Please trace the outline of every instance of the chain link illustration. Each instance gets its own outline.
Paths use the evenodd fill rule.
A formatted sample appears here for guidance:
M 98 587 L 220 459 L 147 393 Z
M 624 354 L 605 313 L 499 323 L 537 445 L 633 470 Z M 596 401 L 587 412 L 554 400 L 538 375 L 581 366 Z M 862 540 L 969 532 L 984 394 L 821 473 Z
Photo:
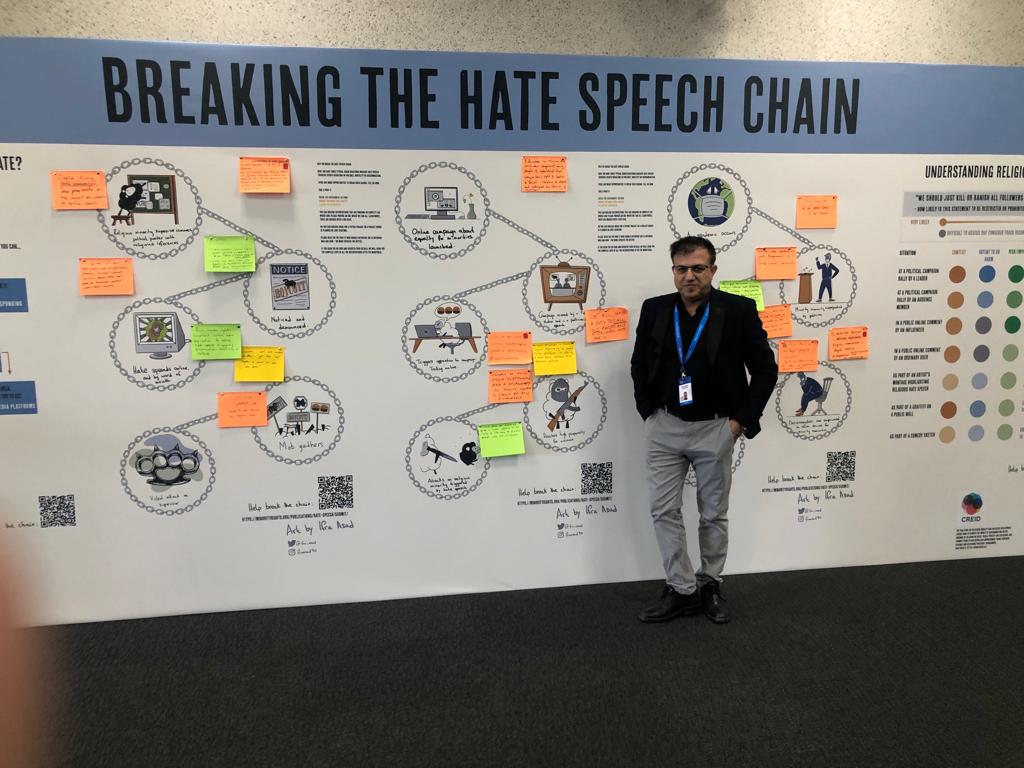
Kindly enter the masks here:
M 137 386 L 146 390 L 163 392 L 173 390 L 184 386 L 196 378 L 205 366 L 206 361 L 192 361 L 197 363 L 195 370 L 188 376 L 173 384 L 148 384 L 138 379 L 124 367 L 117 353 L 117 334 L 121 324 L 135 309 L 152 304 L 159 303 L 168 304 L 177 308 L 186 314 L 196 323 L 201 323 L 199 316 L 188 307 L 173 298 L 146 298 L 137 301 L 127 307 L 119 313 L 109 333 L 108 347 L 110 355 L 117 370 L 131 382 Z
M 536 260 L 525 274 L 521 291 L 523 305 L 528 315 L 538 327 L 555 335 L 569 336 L 583 330 L 585 326 L 585 320 L 581 319 L 580 323 L 569 328 L 557 329 L 547 325 L 534 314 L 530 306 L 528 290 L 529 278 L 543 261 L 563 256 L 569 256 L 578 258 L 588 263 L 597 274 L 600 285 L 600 296 L 597 307 L 603 307 L 606 301 L 607 287 L 603 274 L 595 261 L 581 252 L 573 250 L 558 249 L 549 252 Z
M 290 339 L 295 339 L 309 337 L 323 328 L 334 314 L 337 304 L 337 287 L 332 275 L 323 262 L 319 259 L 308 253 L 294 249 L 287 249 L 273 253 L 269 253 L 260 258 L 257 264 L 261 264 L 272 258 L 283 255 L 292 255 L 307 259 L 315 264 L 323 274 L 328 283 L 330 291 L 330 298 L 327 311 L 323 318 L 314 326 L 298 332 L 285 332 L 270 328 L 257 315 L 251 303 L 250 292 L 252 274 L 243 274 L 243 303 L 250 317 L 262 330 L 275 337 Z
M 204 207 L 199 207 L 201 212 L 243 235 L 253 237 L 255 241 L 259 243 L 269 250 L 277 252 L 281 250 L 278 246 L 255 233 L 235 223 L 215 212 Z
M 320 388 L 328 394 L 337 409 L 338 423 L 338 428 L 332 441 L 319 454 L 301 459 L 296 459 L 279 455 L 271 451 L 263 441 L 256 427 L 251 427 L 250 431 L 258 446 L 269 456 L 277 461 L 290 465 L 302 465 L 311 464 L 325 457 L 336 447 L 344 430 L 345 420 L 344 411 L 340 399 L 334 391 L 318 380 L 307 376 L 286 376 L 283 382 L 268 384 L 264 389 L 269 393 L 275 388 L 290 382 L 300 382 L 307 383 Z
M 131 442 L 128 449 L 123 452 L 119 470 L 121 485 L 128 496 L 141 508 L 153 514 L 168 516 L 184 514 L 194 509 L 204 502 L 212 491 L 216 478 L 216 469 L 213 455 L 206 443 L 192 433 L 179 428 L 165 427 L 160 427 L 146 431 L 135 437 Z M 151 506 L 142 501 L 134 492 L 128 482 L 127 475 L 127 465 L 132 453 L 132 448 L 151 436 L 165 433 L 177 433 L 186 437 L 199 445 L 206 457 L 209 474 L 209 482 L 199 497 L 188 505 L 179 509 L 162 509 Z
M 190 178 L 180 169 L 171 164 L 159 159 L 147 157 L 128 160 L 116 166 L 106 174 L 106 182 L 111 182 L 117 173 L 141 165 L 155 165 L 171 171 L 186 184 L 194 197 L 197 213 L 188 238 L 181 244 L 171 250 L 157 254 L 152 254 L 139 251 L 121 242 L 107 223 L 102 211 L 97 213 L 97 218 L 101 229 L 112 243 L 119 249 L 137 258 L 154 260 L 158 259 L 163 260 L 181 253 L 188 248 L 199 234 L 200 228 L 203 219 L 201 201 L 198 189 Z
M 840 319 L 849 311 L 856 296 L 858 284 L 858 279 L 856 271 L 850 258 L 844 252 L 832 247 L 823 245 L 812 245 L 804 248 L 798 253 L 798 257 L 816 249 L 826 250 L 841 257 L 850 273 L 851 285 L 850 299 L 839 313 L 830 319 L 814 322 L 802 319 L 797 312 L 793 312 L 794 320 L 805 327 L 825 328 L 830 326 Z M 786 303 L 785 288 L 785 282 L 779 281 L 779 294 L 781 303 Z
M 801 234 L 796 230 L 784 224 L 764 211 L 757 208 L 751 208 L 753 213 L 763 218 L 767 221 L 788 234 L 792 237 L 811 247 L 816 246 L 813 242 Z
M 451 295 L 453 299 L 461 299 L 466 296 L 481 292 L 504 284 L 527 278 L 530 272 L 523 272 L 496 280 L 478 287 L 468 289 Z
M 453 500 L 467 496 L 479 487 L 487 475 L 490 468 L 490 459 L 483 459 L 483 470 L 480 476 L 472 486 L 454 494 L 447 494 L 434 492 L 420 483 L 413 470 L 411 459 L 413 449 L 420 435 L 432 426 L 444 422 L 457 422 L 466 425 L 476 432 L 476 426 L 464 418 L 455 416 L 446 416 L 432 419 L 418 429 L 409 441 L 405 450 L 405 465 L 408 475 L 417 489 L 431 498 L 441 500 Z
M 820 440 L 833 434 L 844 424 L 850 413 L 852 406 L 852 388 L 848 379 L 839 367 L 825 361 L 819 361 L 819 364 L 833 371 L 841 378 L 846 389 L 846 401 L 843 414 L 839 421 L 828 431 L 818 435 L 801 434 L 790 428 L 789 422 L 783 415 L 781 402 L 782 394 L 785 385 L 794 374 L 788 374 L 777 386 L 775 401 L 776 415 L 784 429 L 793 436 L 802 440 Z
M 190 296 L 200 294 L 222 286 L 241 281 L 248 276 L 244 273 L 210 283 L 169 296 L 166 300 L 173 301 Z
M 489 332 L 489 327 L 482 314 L 476 306 L 463 300 L 459 302 L 475 313 L 483 328 L 482 341 L 479 352 L 479 358 L 470 369 L 456 376 L 436 376 L 419 367 L 413 357 L 409 345 L 409 329 L 416 314 L 425 307 L 433 303 L 448 301 L 454 301 L 455 297 L 448 295 L 442 295 L 429 298 L 419 303 L 407 316 L 402 327 L 402 350 L 408 364 L 418 373 L 428 379 L 440 383 L 449 383 L 466 379 L 482 365 L 487 353 L 487 336 Z
M 489 226 L 491 213 L 489 197 L 477 176 L 471 171 L 455 163 L 440 161 L 421 165 L 405 178 L 396 193 L 394 209 L 395 221 L 405 242 L 416 251 L 433 259 L 450 260 L 459 258 L 469 253 L 480 243 L 486 234 Z M 460 250 L 448 253 L 435 253 L 421 247 L 407 231 L 401 213 L 401 202 L 406 189 L 415 178 L 425 172 L 439 168 L 453 170 L 463 174 L 473 182 L 481 196 L 483 207 L 483 219 L 460 219 L 455 221 L 480 221 L 481 231 L 472 242 Z
M 532 239 L 550 251 L 558 250 L 558 247 L 536 234 L 494 210 L 490 210 L 490 214 L 496 219 L 504 223 L 516 231 Z
M 730 167 L 715 163 L 703 163 L 693 167 L 676 181 L 670 192 L 667 208 L 669 226 L 676 238 L 682 237 L 681 230 L 676 226 L 673 207 L 677 191 L 687 178 L 702 171 L 709 170 L 716 170 L 725 172 L 732 176 L 741 186 L 745 196 L 747 205 L 747 210 L 744 223 L 737 235 L 727 243 L 716 248 L 717 253 L 721 253 L 730 249 L 746 234 L 751 224 L 753 207 L 751 194 L 748 186 L 743 178 Z
M 544 441 L 534 429 L 529 418 L 529 404 L 523 404 L 523 415 L 524 423 L 532 438 L 539 444 L 553 451 L 565 453 L 573 452 L 581 449 L 592 443 L 598 436 L 602 430 L 607 419 L 608 408 L 606 395 L 596 379 L 583 371 L 578 371 L 576 375 L 588 382 L 597 390 L 601 400 L 601 418 L 593 433 L 582 442 L 574 445 L 566 446 L 557 446 Z M 534 384 L 534 391 L 545 380 L 538 377 Z
M 503 404 L 497 403 L 492 403 L 464 413 L 453 418 L 460 420 L 465 420 L 471 417 L 498 407 Z
M 218 416 L 217 412 L 207 416 L 201 417 L 185 423 L 173 427 L 171 431 L 176 431 L 185 430 L 198 425 L 216 420 Z

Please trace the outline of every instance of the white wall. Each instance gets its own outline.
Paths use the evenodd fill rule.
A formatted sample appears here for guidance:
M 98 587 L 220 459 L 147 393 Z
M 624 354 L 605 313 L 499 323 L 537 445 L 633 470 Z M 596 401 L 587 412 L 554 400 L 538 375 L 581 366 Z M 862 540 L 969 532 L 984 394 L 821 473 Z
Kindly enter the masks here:
M 528 52 L 646 56 L 951 63 L 1018 66 L 1024 63 L 1024 5 L 1014 0 L 772 0 L 765 2 L 718 0 L 683 2 L 644 0 L 589 2 L 582 0 L 511 2 L 500 0 L 348 0 L 310 2 L 246 0 L 224 3 L 183 0 L 14 0 L 0 6 L 0 30 L 4 35 L 173 40 L 225 43 L 367 48 Z

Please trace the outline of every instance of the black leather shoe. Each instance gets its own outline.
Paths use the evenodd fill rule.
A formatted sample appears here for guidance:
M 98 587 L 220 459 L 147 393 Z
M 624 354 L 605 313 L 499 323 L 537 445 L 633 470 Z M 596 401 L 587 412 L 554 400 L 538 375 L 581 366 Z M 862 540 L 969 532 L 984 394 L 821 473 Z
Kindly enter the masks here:
M 699 591 L 703 607 L 704 612 L 708 619 L 715 623 L 721 624 L 728 623 L 731 617 L 728 607 L 720 592 L 720 585 L 716 582 L 709 582 L 701 587 Z
M 642 611 L 638 616 L 640 621 L 649 623 L 660 622 L 666 622 L 681 616 L 694 615 L 701 612 L 703 606 L 700 594 L 696 592 L 686 595 L 675 592 L 671 587 L 665 586 L 658 602 Z

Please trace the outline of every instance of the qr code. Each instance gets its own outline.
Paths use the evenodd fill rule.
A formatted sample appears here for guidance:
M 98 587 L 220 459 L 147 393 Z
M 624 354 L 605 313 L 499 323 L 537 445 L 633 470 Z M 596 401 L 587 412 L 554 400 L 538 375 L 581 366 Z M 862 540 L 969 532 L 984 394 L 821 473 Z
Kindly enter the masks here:
M 40 527 L 64 526 L 76 526 L 76 520 L 74 495 L 67 495 L 39 496 Z
M 601 463 L 581 463 L 581 494 L 613 494 L 613 466 L 611 461 Z
M 834 452 L 830 450 L 827 454 L 827 459 L 826 482 L 849 481 L 855 481 L 856 457 L 856 451 Z
M 353 475 L 344 476 L 322 476 L 318 478 L 319 500 L 319 510 L 338 509 L 348 509 L 353 507 Z

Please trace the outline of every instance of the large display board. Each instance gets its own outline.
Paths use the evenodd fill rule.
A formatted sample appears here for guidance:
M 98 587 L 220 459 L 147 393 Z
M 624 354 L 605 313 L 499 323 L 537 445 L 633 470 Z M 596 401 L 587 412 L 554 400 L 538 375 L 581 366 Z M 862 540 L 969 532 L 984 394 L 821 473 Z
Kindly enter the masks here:
M 795 247 L 796 278 L 759 281 L 766 306 L 789 305 L 793 333 L 772 341 L 818 340 L 813 366 L 781 375 L 758 438 L 736 444 L 729 572 L 1019 554 L 1023 380 L 1019 362 L 1024 281 L 1024 168 L 1017 131 L 1024 77 L 1015 69 L 319 50 L 8 38 L 0 41 L 0 69 L 19 74 L 0 83 L 0 409 L 5 482 L 0 494 L 3 543 L 27 555 L 37 596 L 32 620 L 45 623 L 653 578 L 662 574 L 646 507 L 643 436 L 627 370 L 633 340 L 587 344 L 583 313 L 598 307 L 627 307 L 633 324 L 643 298 L 673 290 L 666 245 L 681 234 L 704 234 L 719 248 L 717 281 L 754 279 L 757 247 Z M 488 403 L 490 332 L 530 332 L 534 341 L 576 341 L 577 373 L 533 377 L 531 403 Z M 244 344 L 285 348 L 284 382 L 237 382 L 231 361 L 192 359 L 193 324 L 240 323 Z M 103 171 L 110 203 L 104 210 L 52 211 L 50 173 L 62 169 Z M 79 296 L 79 258 L 131 257 L 133 296 Z M 286 156 L 292 181 L 289 194 L 239 194 L 239 157 Z M 204 271 L 204 237 L 247 234 L 255 240 L 256 270 L 229 274 Z M 267 427 L 219 428 L 218 392 L 267 392 Z M 567 192 L 523 192 L 523 155 L 565 156 Z M 498 422 L 522 422 L 526 453 L 497 459 L 481 456 L 479 427 Z M 836 228 L 797 227 L 800 195 L 836 196 Z M 830 330 L 864 326 L 870 356 L 843 361 L 828 353 Z M 694 517 L 693 488 L 687 487 L 683 508 Z

